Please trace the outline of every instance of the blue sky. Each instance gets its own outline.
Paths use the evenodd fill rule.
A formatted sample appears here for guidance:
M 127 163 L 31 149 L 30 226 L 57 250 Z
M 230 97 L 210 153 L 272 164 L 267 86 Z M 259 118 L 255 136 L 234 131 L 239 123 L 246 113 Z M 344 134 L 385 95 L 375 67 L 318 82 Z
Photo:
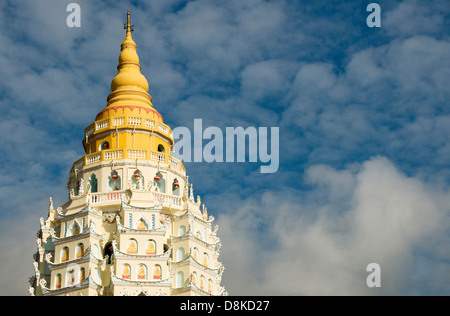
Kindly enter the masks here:
M 26 295 L 39 219 L 46 216 L 50 195 L 58 206 L 68 200 L 66 185 L 71 164 L 84 154 L 81 143 L 84 128 L 94 121 L 96 114 L 105 107 L 111 81 L 115 74 L 127 8 L 131 11 L 142 69 L 149 82 L 154 105 L 171 127 L 182 126 L 192 127 L 195 118 L 202 118 L 204 126 L 280 127 L 280 168 L 276 174 L 260 174 L 259 163 L 186 163 L 190 180 L 220 227 L 219 232 L 223 245 L 220 259 L 226 267 L 223 284 L 232 295 L 330 295 L 450 295 L 450 167 L 450 113 L 449 102 L 450 54 L 448 1 L 373 1 L 381 5 L 381 28 L 369 28 L 366 23 L 368 1 L 198 0 L 109 1 L 7 0 L 0 3 L 0 21 L 3 31 L 0 35 L 0 149 L 0 248 L 3 254 L 0 263 L 9 271 L 0 277 L 0 295 Z M 381 265 L 381 288 L 369 289 L 366 285 L 366 265 L 375 261 Z M 66 7 L 71 1 L 81 5 L 81 28 L 68 28 Z

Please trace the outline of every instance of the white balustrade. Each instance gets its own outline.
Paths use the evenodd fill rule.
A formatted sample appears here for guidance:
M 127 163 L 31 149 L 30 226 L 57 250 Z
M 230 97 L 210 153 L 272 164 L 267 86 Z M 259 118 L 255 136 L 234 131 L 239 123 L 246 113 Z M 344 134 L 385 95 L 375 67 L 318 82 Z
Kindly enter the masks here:
M 178 169 L 180 169 L 180 162 L 179 160 L 172 157 L 169 157 L 169 164 Z
M 161 153 L 152 152 L 151 155 L 151 159 L 155 161 L 164 162 L 165 162 L 165 155 Z
M 119 151 L 112 151 L 104 152 L 104 159 L 108 160 L 113 159 L 118 159 L 122 158 L 122 150 L 117 150 Z
M 99 153 L 94 155 L 88 156 L 86 158 L 86 164 L 91 164 L 97 162 L 101 160 L 101 154 Z
M 145 126 L 148 127 L 154 128 L 155 126 L 155 121 L 149 119 L 145 119 Z
M 109 127 L 109 119 L 99 122 L 97 122 L 96 126 L 96 130 L 99 130 Z
M 173 196 L 166 194 L 155 192 L 153 192 L 153 197 L 154 201 L 158 203 L 162 203 L 167 206 L 171 205 L 172 206 L 181 206 L 182 204 L 182 199 L 179 197 Z
M 128 150 L 128 158 L 131 158 L 146 159 L 146 151 L 138 150 Z
M 168 134 L 168 127 L 159 123 L 158 126 L 159 131 L 164 132 L 162 133 Z
M 125 192 L 123 191 L 111 191 L 113 192 L 99 193 L 92 193 L 91 196 L 91 202 L 92 204 L 104 202 L 117 201 L 121 201 L 125 194 Z
M 80 159 L 74 163 L 74 169 L 80 170 L 84 165 L 84 159 Z
M 93 134 L 94 130 L 94 126 L 93 126 L 86 131 L 86 136 L 89 136 Z
M 137 117 L 129 117 L 129 125 L 141 125 L 141 118 Z
M 124 125 L 125 122 L 125 118 L 123 117 L 116 117 L 118 118 L 114 118 L 113 121 L 113 126 L 117 126 Z

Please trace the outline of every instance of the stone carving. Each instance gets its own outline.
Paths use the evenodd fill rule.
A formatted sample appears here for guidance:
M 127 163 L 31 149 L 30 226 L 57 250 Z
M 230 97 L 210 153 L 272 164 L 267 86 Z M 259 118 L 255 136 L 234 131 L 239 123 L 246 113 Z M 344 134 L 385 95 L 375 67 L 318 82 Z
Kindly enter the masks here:
M 43 287 L 45 287 L 47 284 L 46 280 L 44 279 L 40 279 L 39 284 Z
M 38 267 L 38 262 L 34 261 L 33 263 L 34 269 L 35 267 L 35 272 L 39 272 Z
M 45 261 L 50 264 L 54 264 L 51 262 L 52 257 L 52 254 L 51 253 L 47 253 L 45 256 Z
M 84 194 L 84 181 L 82 177 L 79 181 L 79 196 L 85 195 Z

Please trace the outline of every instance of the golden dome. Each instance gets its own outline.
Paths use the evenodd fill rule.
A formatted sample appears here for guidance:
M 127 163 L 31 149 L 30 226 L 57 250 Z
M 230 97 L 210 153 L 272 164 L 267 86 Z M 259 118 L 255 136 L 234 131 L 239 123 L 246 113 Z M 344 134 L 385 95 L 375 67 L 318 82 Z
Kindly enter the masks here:
M 131 34 L 133 30 L 130 21 L 130 12 L 128 11 L 127 16 L 126 33 L 126 37 L 121 46 L 121 52 L 119 58 L 118 72 L 111 83 L 111 93 L 108 97 L 108 105 L 115 102 L 122 101 L 129 101 L 131 100 L 144 102 L 148 105 L 152 106 L 151 101 L 151 97 L 148 93 L 149 86 L 147 80 L 144 75 L 141 74 L 141 67 L 139 63 L 139 58 L 137 52 L 137 45 L 133 40 Z

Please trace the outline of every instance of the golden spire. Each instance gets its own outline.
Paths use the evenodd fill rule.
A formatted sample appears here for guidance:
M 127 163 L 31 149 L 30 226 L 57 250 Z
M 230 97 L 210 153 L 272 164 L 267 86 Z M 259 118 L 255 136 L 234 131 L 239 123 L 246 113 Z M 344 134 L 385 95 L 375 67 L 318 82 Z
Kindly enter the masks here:
M 108 97 L 108 105 L 118 101 L 135 100 L 142 101 L 151 106 L 151 98 L 148 92 L 148 83 L 146 79 L 140 72 L 141 68 L 137 51 L 137 46 L 132 37 L 133 27 L 131 24 L 130 12 L 128 10 L 127 15 L 127 23 L 123 25 L 126 30 L 126 36 L 121 45 L 121 52 L 119 58 L 118 72 L 111 83 L 111 93 Z
M 128 9 L 127 16 L 127 24 L 124 25 L 124 29 L 126 29 L 127 37 L 129 32 L 130 34 L 134 31 L 133 26 L 131 24 L 130 12 Z

